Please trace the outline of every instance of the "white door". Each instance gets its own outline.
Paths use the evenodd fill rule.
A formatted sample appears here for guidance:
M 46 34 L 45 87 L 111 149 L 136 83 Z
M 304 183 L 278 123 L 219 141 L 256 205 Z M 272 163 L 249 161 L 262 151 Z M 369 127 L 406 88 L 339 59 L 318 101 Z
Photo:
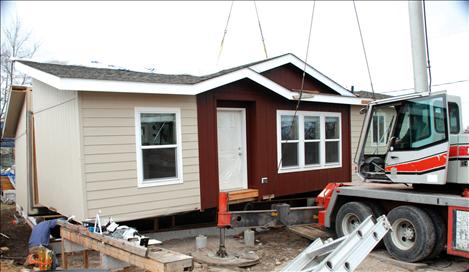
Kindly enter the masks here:
M 247 164 L 246 141 L 246 124 L 245 109 L 231 108 L 218 108 L 217 113 L 218 164 L 219 174 L 219 185 L 220 191 L 228 191 L 247 188 Z

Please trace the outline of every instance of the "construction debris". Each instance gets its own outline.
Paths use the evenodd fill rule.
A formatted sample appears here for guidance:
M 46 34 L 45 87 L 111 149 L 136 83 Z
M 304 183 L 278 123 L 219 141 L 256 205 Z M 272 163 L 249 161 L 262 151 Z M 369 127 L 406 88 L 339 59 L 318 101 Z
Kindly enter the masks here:
M 118 267 L 123 268 L 123 267 L 133 265 L 149 271 L 182 271 L 192 268 L 192 257 L 152 245 L 146 247 L 138 244 L 133 241 L 130 242 L 123 239 L 118 239 L 96 233 L 90 232 L 88 228 L 80 225 L 73 225 L 69 223 L 60 222 L 62 242 L 62 265 L 64 269 L 68 269 L 67 253 L 80 251 L 83 252 L 85 269 L 88 265 L 87 256 L 87 250 L 93 250 L 101 253 L 101 263 L 104 269 L 114 269 Z

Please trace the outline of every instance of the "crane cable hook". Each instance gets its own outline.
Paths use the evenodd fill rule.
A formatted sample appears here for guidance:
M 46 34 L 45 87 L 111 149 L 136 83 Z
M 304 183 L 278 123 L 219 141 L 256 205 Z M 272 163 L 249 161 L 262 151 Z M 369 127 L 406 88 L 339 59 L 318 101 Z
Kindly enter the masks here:
M 260 30 L 261 40 L 262 42 L 265 55 L 266 60 L 268 57 L 266 45 L 263 33 L 259 16 L 256 2 L 255 0 L 253 1 L 255 9 L 258 22 L 259 30 Z

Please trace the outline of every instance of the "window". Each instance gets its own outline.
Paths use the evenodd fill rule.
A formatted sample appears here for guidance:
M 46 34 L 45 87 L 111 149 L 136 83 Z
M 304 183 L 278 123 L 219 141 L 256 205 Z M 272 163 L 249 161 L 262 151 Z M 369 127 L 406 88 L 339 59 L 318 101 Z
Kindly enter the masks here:
M 340 134 L 339 130 L 340 124 L 338 117 L 326 117 L 325 123 L 326 139 L 326 163 L 339 163 L 339 156 Z
M 298 111 L 296 115 L 294 111 L 277 111 L 278 135 L 278 162 L 280 167 L 279 172 L 287 172 L 311 170 L 320 168 L 337 167 L 341 167 L 341 122 L 340 113 L 309 112 L 305 111 Z
M 444 97 L 439 96 L 437 97 L 433 97 L 421 99 L 416 99 L 406 102 L 398 109 L 397 126 L 394 136 L 396 137 L 396 141 L 393 147 L 396 150 L 405 150 L 418 149 L 437 144 L 447 140 L 446 118 L 446 110 Z M 433 118 L 433 127 L 431 121 Z
M 182 165 L 181 146 L 180 123 L 180 113 L 179 109 L 163 108 L 136 108 L 135 126 L 136 128 L 137 166 L 138 185 L 141 187 L 178 183 L 182 183 Z
M 385 117 L 384 115 L 379 113 L 380 112 L 376 112 L 373 116 L 372 123 L 372 143 L 378 145 L 386 145 L 387 139 L 386 140 L 385 129 Z
M 460 131 L 459 108 L 458 104 L 457 104 L 453 102 L 449 102 L 448 105 L 449 109 L 450 133 L 453 134 L 458 134 Z

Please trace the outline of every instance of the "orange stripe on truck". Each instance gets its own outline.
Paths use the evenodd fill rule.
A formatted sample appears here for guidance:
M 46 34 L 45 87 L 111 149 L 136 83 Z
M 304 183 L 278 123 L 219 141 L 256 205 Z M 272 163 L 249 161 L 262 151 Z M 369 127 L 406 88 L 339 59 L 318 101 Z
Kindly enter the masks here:
M 388 166 L 385 169 L 386 172 L 391 172 L 391 168 L 396 168 L 397 172 L 421 172 L 445 166 L 447 162 L 447 155 L 446 153 L 440 154 L 433 156 L 420 160 L 405 163 Z

